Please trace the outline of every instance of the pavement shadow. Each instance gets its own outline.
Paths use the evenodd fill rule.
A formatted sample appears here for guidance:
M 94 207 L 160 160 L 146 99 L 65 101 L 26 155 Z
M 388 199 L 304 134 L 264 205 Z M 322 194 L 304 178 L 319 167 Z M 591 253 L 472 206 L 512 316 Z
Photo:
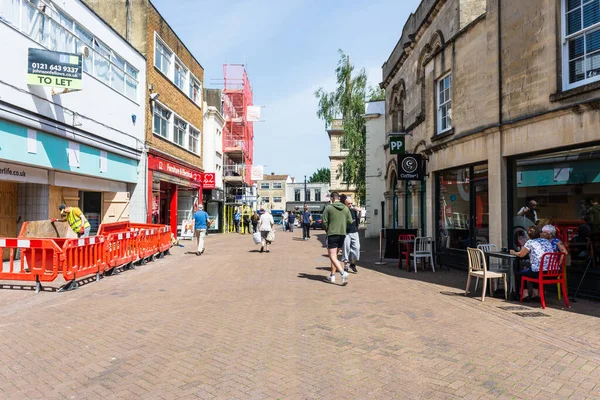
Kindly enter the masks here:
M 329 271 L 332 269 L 329 267 L 316 267 L 317 270 Z
M 304 240 L 303 238 L 295 237 L 291 240 L 298 241 L 304 241 Z
M 298 276 L 300 278 L 316 281 L 322 282 L 328 284 L 330 284 L 331 283 L 326 280 L 326 276 L 322 275 L 316 275 L 303 273 L 299 273 Z

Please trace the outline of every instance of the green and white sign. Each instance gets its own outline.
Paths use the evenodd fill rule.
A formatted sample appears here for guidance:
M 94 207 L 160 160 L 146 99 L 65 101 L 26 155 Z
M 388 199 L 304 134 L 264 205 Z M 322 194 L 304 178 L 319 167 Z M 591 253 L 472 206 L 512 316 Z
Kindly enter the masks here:
M 390 140 L 389 144 L 390 154 L 396 155 L 405 153 L 405 136 L 403 135 L 401 136 L 390 136 Z
M 82 55 L 67 53 L 50 51 L 41 49 L 30 48 L 28 56 L 28 65 L 27 84 L 34 85 L 47 86 L 57 88 L 64 88 L 74 90 L 78 90 L 82 88 Z

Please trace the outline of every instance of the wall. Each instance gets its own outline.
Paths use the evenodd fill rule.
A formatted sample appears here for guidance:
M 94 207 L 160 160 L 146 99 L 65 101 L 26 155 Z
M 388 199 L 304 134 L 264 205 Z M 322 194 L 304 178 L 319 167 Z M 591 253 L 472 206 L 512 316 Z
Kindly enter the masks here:
M 204 105 L 205 109 L 205 114 L 204 131 L 202 136 L 203 140 L 203 167 L 206 172 L 215 172 L 215 187 L 223 189 L 223 133 L 224 119 L 218 110 L 214 107 L 209 107 L 205 101 Z M 218 157 L 216 153 L 220 153 L 221 157 Z
M 197 105 L 168 78 L 159 71 L 154 65 L 154 53 L 155 31 L 162 39 L 204 86 L 204 70 L 151 3 L 148 10 L 148 28 L 146 34 L 148 48 L 147 61 L 147 80 L 149 85 L 154 85 L 154 93 L 160 94 L 159 101 L 198 129 L 199 129 L 203 138 L 204 126 L 204 117 L 202 106 Z M 202 138 L 200 142 L 200 151 L 197 155 L 163 138 L 153 134 L 152 129 L 152 104 L 148 100 L 146 107 L 146 124 L 147 128 L 146 139 L 149 146 L 163 152 L 174 156 L 197 167 L 202 169 Z
M 365 236 L 368 238 L 379 236 L 379 231 L 382 227 L 381 218 L 381 214 L 384 210 L 381 207 L 381 202 L 385 201 L 384 194 L 386 190 L 386 184 L 384 176 L 386 167 L 385 162 L 385 154 L 384 145 L 386 144 L 385 125 L 385 101 L 378 102 L 370 102 L 366 104 L 366 170 L 366 202 L 365 207 L 367 211 L 366 221 L 367 221 Z M 374 214 L 377 209 L 377 215 Z

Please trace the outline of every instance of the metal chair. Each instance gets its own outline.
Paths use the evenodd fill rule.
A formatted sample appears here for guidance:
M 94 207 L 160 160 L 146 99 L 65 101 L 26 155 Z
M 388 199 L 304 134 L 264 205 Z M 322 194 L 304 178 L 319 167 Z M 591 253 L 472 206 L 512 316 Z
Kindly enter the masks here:
M 433 254 L 433 241 L 431 237 L 416 237 L 415 240 L 415 244 L 413 250 L 411 254 L 414 260 L 414 272 L 417 273 L 417 259 L 425 259 L 429 258 L 431 263 L 432 271 L 435 272 L 435 268 Z
M 503 279 L 504 283 L 505 299 L 507 299 L 508 293 L 507 286 L 506 273 L 488 271 L 486 260 L 482 250 L 474 248 L 467 248 L 469 263 L 469 269 L 465 295 L 468 295 L 472 276 L 479 278 L 483 278 L 482 296 L 480 301 L 484 302 L 488 279 Z M 490 296 L 491 292 L 491 284 L 490 287 Z

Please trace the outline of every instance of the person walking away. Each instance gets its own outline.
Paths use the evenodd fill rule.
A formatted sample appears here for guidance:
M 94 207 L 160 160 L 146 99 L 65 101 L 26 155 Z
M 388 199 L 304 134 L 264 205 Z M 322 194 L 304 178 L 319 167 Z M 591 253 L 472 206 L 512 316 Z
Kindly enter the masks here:
M 328 255 L 331 262 L 331 273 L 327 280 L 331 283 L 335 283 L 335 274 L 338 270 L 342 276 L 342 286 L 347 285 L 349 273 L 343 270 L 343 266 L 338 259 L 337 254 L 339 249 L 343 248 L 347 230 L 347 226 L 353 222 L 351 214 L 348 207 L 339 201 L 340 197 L 338 192 L 331 193 L 332 204 L 326 206 L 322 216 L 323 224 L 323 228 L 327 235 L 327 243 Z
M 234 221 L 236 232 L 236 233 L 240 233 L 240 229 L 241 215 L 238 207 L 236 210 L 234 214 Z
M 203 206 L 201 203 L 197 208 L 197 210 L 193 216 L 195 224 L 194 229 L 194 236 L 197 242 L 197 247 L 196 256 L 199 256 L 203 254 L 205 250 L 204 243 L 207 230 L 210 225 L 209 217 L 207 213 L 203 210 Z
M 360 259 L 360 244 L 359 235 L 360 213 L 360 209 L 355 209 L 352 204 L 350 199 L 345 195 L 340 195 L 340 202 L 346 205 L 350 212 L 353 222 L 347 225 L 346 235 L 342 252 L 342 262 L 344 262 L 344 271 L 348 272 L 349 268 L 355 273 L 358 273 L 355 263 Z
M 265 252 L 270 253 L 269 246 L 271 242 L 267 240 L 269 234 L 273 228 L 274 222 L 272 215 L 267 211 L 265 212 L 263 208 L 261 208 L 261 214 L 262 214 L 260 218 L 258 227 L 260 231 L 261 235 L 261 247 L 260 252 L 267 251 Z
M 284 232 L 288 230 L 288 216 L 289 216 L 287 211 L 283 213 L 282 218 L 282 229 Z
M 243 222 L 244 226 L 243 233 L 245 234 L 250 233 L 250 217 L 246 212 L 243 217 Z
M 288 227 L 290 232 L 293 233 L 294 225 L 296 216 L 294 212 L 292 211 L 290 211 L 288 217 Z
M 588 200 L 589 206 L 587 211 L 585 220 L 588 224 L 590 226 L 591 234 L 596 234 L 600 233 L 600 205 L 595 197 Z
M 256 211 L 254 211 L 251 221 L 252 225 L 253 233 L 258 232 L 258 230 L 257 229 L 260 217 Z
M 85 237 L 89 237 L 91 226 L 89 222 L 82 212 L 78 207 L 74 207 L 68 206 L 64 204 L 60 204 L 58 208 L 62 217 L 58 221 L 62 222 L 67 221 L 71 228 L 77 235 L 80 238 Z M 56 222 L 58 220 L 53 217 L 50 222 Z
M 304 210 L 302 214 L 302 220 L 303 236 L 303 240 L 309 240 L 310 238 L 310 227 L 312 223 L 312 215 L 310 211 L 308 209 L 308 205 L 304 204 Z

